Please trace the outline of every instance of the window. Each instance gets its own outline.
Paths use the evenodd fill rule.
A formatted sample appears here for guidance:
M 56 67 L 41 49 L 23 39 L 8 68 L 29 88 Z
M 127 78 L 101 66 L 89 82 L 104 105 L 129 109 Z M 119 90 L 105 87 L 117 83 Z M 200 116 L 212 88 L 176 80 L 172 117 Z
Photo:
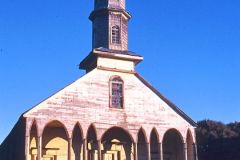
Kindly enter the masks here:
M 120 30 L 119 26 L 115 25 L 117 26 L 113 26 L 112 29 L 112 43 L 115 44 L 120 44 Z
M 110 87 L 111 85 L 110 92 L 110 107 L 115 108 L 123 108 L 123 82 L 121 78 L 119 77 L 113 77 L 110 82 Z

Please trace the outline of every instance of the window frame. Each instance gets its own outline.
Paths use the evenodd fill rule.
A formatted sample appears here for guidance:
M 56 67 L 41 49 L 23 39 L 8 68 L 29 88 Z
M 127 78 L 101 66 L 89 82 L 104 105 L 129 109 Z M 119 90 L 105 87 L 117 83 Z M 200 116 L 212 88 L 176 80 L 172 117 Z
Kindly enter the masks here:
M 119 25 L 113 25 L 111 28 L 111 43 L 115 45 L 121 45 L 121 29 Z M 119 34 L 117 34 L 113 36 L 113 32 L 114 34 L 113 30 L 114 32 L 114 27 L 116 30 L 115 31 Z
M 119 109 L 121 110 L 125 108 L 124 101 L 124 83 L 123 79 L 119 76 L 112 76 L 109 81 L 109 108 L 114 109 Z M 121 81 L 122 87 L 122 94 L 121 99 L 122 97 L 122 102 L 121 107 L 117 107 L 113 105 L 112 100 L 113 100 L 112 89 L 113 84 L 112 86 L 113 82 L 114 84 L 114 79 L 119 79 Z

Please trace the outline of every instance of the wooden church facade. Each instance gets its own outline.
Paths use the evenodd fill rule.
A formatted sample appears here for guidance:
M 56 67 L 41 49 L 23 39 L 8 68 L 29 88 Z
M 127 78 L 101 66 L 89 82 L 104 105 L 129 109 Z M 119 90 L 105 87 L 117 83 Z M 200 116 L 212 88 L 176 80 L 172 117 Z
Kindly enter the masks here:
M 131 17 L 125 9 L 125 0 L 95 0 L 95 8 L 90 17 L 93 23 L 93 48 L 89 55 L 80 63 L 80 68 L 85 69 L 87 73 L 82 77 L 37 105 L 23 114 L 9 135 L 0 146 L 0 159 L 7 160 L 197 160 L 196 139 L 195 131 L 196 123 L 192 120 L 177 107 L 155 89 L 136 72 L 135 67 L 138 63 L 142 61 L 143 57 L 132 52 L 128 51 L 128 21 Z

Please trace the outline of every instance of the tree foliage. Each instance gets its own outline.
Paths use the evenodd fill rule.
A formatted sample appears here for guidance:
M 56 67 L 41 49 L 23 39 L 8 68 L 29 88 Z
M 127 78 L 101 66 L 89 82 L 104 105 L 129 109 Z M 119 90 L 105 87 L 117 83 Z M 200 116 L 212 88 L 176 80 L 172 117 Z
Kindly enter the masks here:
M 196 129 L 196 133 L 198 145 L 198 154 L 199 160 L 240 160 L 240 123 L 236 122 L 228 124 L 224 124 L 220 122 L 209 120 L 204 120 L 199 122 L 198 123 L 198 128 Z

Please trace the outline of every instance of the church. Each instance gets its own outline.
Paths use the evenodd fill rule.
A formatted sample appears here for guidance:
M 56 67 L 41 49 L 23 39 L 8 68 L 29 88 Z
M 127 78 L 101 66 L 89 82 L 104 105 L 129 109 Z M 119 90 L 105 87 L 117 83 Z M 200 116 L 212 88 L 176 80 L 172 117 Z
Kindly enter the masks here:
M 196 133 L 195 134 L 196 123 L 181 110 L 158 91 L 141 76 L 137 72 L 134 67 L 144 60 L 142 56 L 128 50 L 128 22 L 132 16 L 126 11 L 125 0 L 94 0 L 94 8 L 89 17 L 92 22 L 92 50 L 80 63 L 79 68 L 85 70 L 86 74 L 61 90 L 41 102 L 21 115 L 17 123 L 7 137 L 0 146 L 0 159 L 3 160 L 197 160 Z

